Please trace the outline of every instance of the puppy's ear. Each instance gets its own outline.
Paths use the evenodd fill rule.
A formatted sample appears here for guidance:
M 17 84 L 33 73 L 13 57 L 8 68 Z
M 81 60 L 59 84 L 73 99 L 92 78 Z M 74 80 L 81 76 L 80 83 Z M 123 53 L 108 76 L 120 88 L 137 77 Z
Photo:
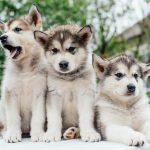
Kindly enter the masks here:
M 92 30 L 90 25 L 88 25 L 84 26 L 81 30 L 78 31 L 79 40 L 82 42 L 86 42 L 89 41 L 90 37 L 91 39 L 92 34 Z
M 147 81 L 147 79 L 150 75 L 150 64 L 142 64 L 142 68 L 145 80 L 146 79 Z
M 1 21 L 0 22 L 0 31 L 4 31 L 5 25 L 5 23 Z
M 27 16 L 26 17 L 27 21 L 31 24 L 29 25 L 32 25 L 38 30 L 42 29 L 42 19 L 40 14 L 36 6 L 34 5 L 32 5 Z
M 106 68 L 108 64 L 108 60 L 102 58 L 95 54 L 93 54 L 93 66 L 97 76 L 100 78 L 98 79 L 102 79 L 103 76 Z
M 46 33 L 39 31 L 34 31 L 34 36 L 36 41 L 43 47 L 45 47 L 46 44 L 48 40 L 48 35 Z

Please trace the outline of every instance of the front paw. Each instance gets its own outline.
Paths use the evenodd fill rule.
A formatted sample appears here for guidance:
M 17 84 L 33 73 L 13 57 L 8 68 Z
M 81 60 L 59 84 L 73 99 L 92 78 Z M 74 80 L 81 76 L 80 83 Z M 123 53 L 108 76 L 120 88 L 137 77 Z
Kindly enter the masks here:
M 138 146 L 136 147 L 141 146 L 142 146 L 146 143 L 146 139 L 144 135 L 139 132 L 135 132 L 125 137 L 125 139 L 124 143 L 130 146 Z
M 5 141 L 5 142 L 10 143 L 14 143 L 21 142 L 21 133 L 16 131 L 16 132 L 5 131 L 7 132 L 5 134 L 4 132 L 4 137 L 3 137 Z
M 80 134 L 79 133 L 79 128 L 75 127 L 71 127 L 69 128 L 64 132 L 63 137 L 65 140 L 69 140 L 77 138 L 79 138 Z
M 61 140 L 61 132 L 55 131 L 57 132 L 52 132 L 48 131 L 44 134 L 43 141 L 46 142 L 56 142 Z
M 42 131 L 38 132 L 33 132 L 29 135 L 31 135 L 31 141 L 34 142 L 39 142 L 43 141 L 43 138 L 44 132 Z
M 82 131 L 80 132 L 81 138 L 84 142 L 97 142 L 101 140 L 101 137 L 99 133 L 98 133 L 94 130 L 90 130 L 88 131 L 83 131 L 85 132 Z

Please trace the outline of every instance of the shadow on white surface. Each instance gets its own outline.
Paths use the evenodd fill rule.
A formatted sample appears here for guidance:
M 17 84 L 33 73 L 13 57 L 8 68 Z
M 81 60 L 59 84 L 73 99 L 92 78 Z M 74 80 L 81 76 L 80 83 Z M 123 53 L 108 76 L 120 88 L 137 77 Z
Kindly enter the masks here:
M 23 142 L 17 143 L 5 143 L 3 139 L 0 139 L 0 149 L 3 150 L 78 150 L 76 149 L 81 150 L 150 150 L 150 144 L 146 144 L 145 146 L 140 148 L 141 147 L 132 147 L 121 144 L 108 142 L 104 141 L 92 143 L 87 142 L 83 142 L 80 140 L 72 140 L 57 142 L 45 143 L 41 142 L 35 143 L 37 142 L 32 142 L 31 143 L 30 138 L 26 138 L 21 141 Z

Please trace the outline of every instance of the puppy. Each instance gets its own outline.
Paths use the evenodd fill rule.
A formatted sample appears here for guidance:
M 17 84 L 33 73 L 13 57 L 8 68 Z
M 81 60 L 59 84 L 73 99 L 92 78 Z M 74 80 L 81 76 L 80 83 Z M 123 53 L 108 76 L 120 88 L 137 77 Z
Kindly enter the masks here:
M 111 141 L 123 143 L 127 145 L 134 146 L 143 146 L 146 141 L 150 142 L 150 107 L 148 103 L 148 98 L 146 94 L 145 83 L 146 79 L 150 74 L 150 65 L 143 64 L 138 62 L 134 59 L 126 55 L 122 55 L 106 60 L 101 58 L 97 56 L 94 56 L 94 67 L 100 79 L 100 88 L 96 103 L 97 112 L 96 123 L 97 121 L 97 126 L 102 135 L 106 140 Z
M 48 80 L 47 107 L 47 116 L 48 122 L 47 131 L 44 137 L 44 142 L 56 141 L 60 141 L 62 134 L 62 130 L 70 127 L 74 127 L 79 126 L 80 130 L 80 134 L 83 141 L 100 141 L 100 136 L 95 130 L 93 126 L 93 105 L 95 98 L 95 87 L 96 83 L 94 70 L 92 66 L 91 52 L 87 50 L 87 46 L 89 42 L 92 32 L 90 26 L 86 26 L 82 28 L 76 25 L 63 25 L 61 26 L 57 26 L 52 29 L 49 34 L 49 38 L 46 34 L 38 31 L 35 34 L 36 40 L 44 46 L 46 52 L 46 56 L 48 63 L 49 70 L 48 75 Z
M 44 97 L 45 99 L 46 81 L 46 61 L 44 55 L 44 51 L 40 45 L 35 41 L 33 31 L 35 29 L 40 29 L 42 24 L 40 15 L 35 6 L 33 5 L 29 11 L 27 16 L 16 19 L 11 20 L 6 23 L 0 23 L 1 29 L 5 32 L 0 38 L 1 44 L 4 49 L 6 54 L 6 58 L 4 75 L 2 85 L 1 109 L 0 122 L 4 129 L 3 133 L 3 137 L 6 142 L 17 142 L 21 141 L 21 133 L 30 133 L 32 141 L 40 141 L 42 138 L 44 130 L 43 129 L 45 118 L 45 102 Z

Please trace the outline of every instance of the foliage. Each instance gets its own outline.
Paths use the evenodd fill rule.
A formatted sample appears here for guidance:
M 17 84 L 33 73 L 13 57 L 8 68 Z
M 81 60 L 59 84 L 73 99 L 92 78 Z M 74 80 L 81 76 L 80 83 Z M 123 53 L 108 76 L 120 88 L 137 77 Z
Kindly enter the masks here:
M 117 1 L 115 0 L 106 0 L 104 1 L 94 0 L 91 2 L 93 6 L 90 10 L 91 19 L 89 20 L 93 23 L 95 31 L 94 38 L 94 42 L 97 47 L 96 48 L 96 53 L 97 53 L 104 57 L 108 57 L 119 52 L 123 52 L 124 50 L 124 43 L 116 36 L 117 30 L 116 20 L 125 15 L 126 15 L 127 12 L 131 11 L 129 4 L 127 5 L 123 5 L 122 3 L 121 11 L 119 12 L 116 11 L 115 8 L 117 4 Z M 94 24 L 95 20 L 97 24 Z
M 0 4 L 0 9 L 3 15 L 2 19 L 5 21 L 11 18 L 20 16 L 21 15 L 25 15 L 28 11 L 32 4 L 35 4 L 38 8 L 41 14 L 44 21 L 44 28 L 47 28 L 55 24 L 65 24 L 69 22 L 78 23 L 82 25 L 86 23 L 86 12 L 84 11 L 86 7 L 86 2 L 84 1 L 78 0 L 74 0 L 73 3 L 69 2 L 69 0 L 60 0 L 62 1 L 56 0 L 46 0 L 42 1 L 36 0 L 13 0 L 2 0 Z

